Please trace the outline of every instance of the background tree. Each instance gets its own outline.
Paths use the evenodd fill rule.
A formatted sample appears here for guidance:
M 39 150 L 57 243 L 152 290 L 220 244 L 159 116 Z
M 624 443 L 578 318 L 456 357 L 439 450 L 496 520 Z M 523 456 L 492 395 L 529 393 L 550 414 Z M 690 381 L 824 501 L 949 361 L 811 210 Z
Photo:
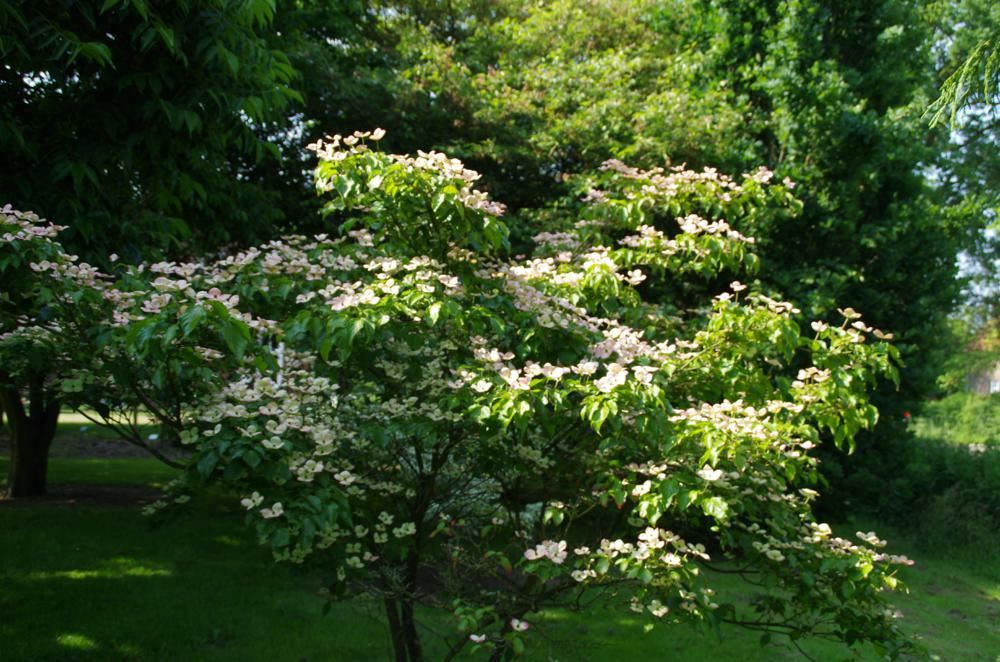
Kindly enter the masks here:
M 112 251 L 131 261 L 261 239 L 280 216 L 273 194 L 257 182 L 253 171 L 262 161 L 279 157 L 269 133 L 286 122 L 282 112 L 298 95 L 291 87 L 295 74 L 285 54 L 269 46 L 265 38 L 274 16 L 274 0 L 185 0 L 163 4 L 138 0 L 35 3 L 3 1 L 0 5 L 0 58 L 0 148 L 7 155 L 0 169 L 0 199 L 24 209 L 32 209 L 67 226 L 66 245 L 103 265 Z
M 851 472 L 870 461 L 875 475 L 889 469 L 878 464 L 893 453 L 884 445 L 903 436 L 902 415 L 933 391 L 942 355 L 934 349 L 962 295 L 956 256 L 982 236 L 984 199 L 955 192 L 934 175 L 954 162 L 947 132 L 928 129 L 922 114 L 937 90 L 932 15 L 915 2 L 891 0 L 873 3 L 777 2 L 603 3 L 506 3 L 508 16 L 498 21 L 484 21 L 463 41 L 412 40 L 413 63 L 404 78 L 422 86 L 459 119 L 455 136 L 444 145 L 483 171 L 487 188 L 512 202 L 512 237 L 523 240 L 554 217 L 576 214 L 580 192 L 567 185 L 567 175 L 591 171 L 608 157 L 621 156 L 643 167 L 665 160 L 743 170 L 762 163 L 802 188 L 803 214 L 776 221 L 758 233 L 762 260 L 782 267 L 761 276 L 761 286 L 790 294 L 803 307 L 804 317 L 836 317 L 834 301 L 851 300 L 878 326 L 898 332 L 905 361 L 899 390 L 887 383 L 878 399 L 886 413 L 877 438 L 861 445 L 874 451 L 841 469 Z
M 0 201 L 36 211 L 65 225 L 64 244 L 91 264 L 109 266 L 117 253 L 127 262 L 209 250 L 225 243 L 264 239 L 281 215 L 275 192 L 262 185 L 254 170 L 280 154 L 270 135 L 287 122 L 282 111 L 299 96 L 290 87 L 295 74 L 285 55 L 269 46 L 264 37 L 275 14 L 273 1 L 188 0 L 153 4 L 144 0 L 35 3 L 3 0 L 0 9 L 0 149 L 6 155 L 0 168 Z M 11 486 L 19 496 L 44 492 L 44 459 L 54 431 L 60 393 L 52 390 L 64 376 L 50 373 L 62 364 L 39 356 L 14 382 L 12 365 L 3 364 L 4 409 L 17 440 L 31 438 L 34 452 L 21 451 L 12 467 Z M 16 329 L 21 320 L 45 320 L 52 293 L 34 288 L 26 259 L 6 257 L 3 333 Z M 21 417 L 20 411 L 47 413 Z M 24 281 L 26 288 L 6 286 Z
M 932 125 L 947 119 L 953 128 L 957 125 L 960 111 L 972 104 L 995 105 L 1000 81 L 1000 13 L 994 5 L 976 0 L 967 0 L 959 3 L 943 3 L 938 8 L 943 14 L 940 21 L 943 57 L 942 71 L 946 76 L 941 85 L 941 94 L 928 110 L 932 113 Z
M 1000 315 L 1000 297 L 996 291 L 1000 269 L 1000 247 L 997 240 L 997 221 L 1000 208 L 1000 112 L 995 91 L 1000 59 L 997 43 L 1000 32 L 1000 10 L 992 3 L 967 0 L 963 2 L 934 5 L 932 14 L 938 74 L 942 95 L 928 111 L 934 123 L 948 119 L 948 128 L 954 140 L 942 146 L 947 156 L 938 165 L 936 176 L 952 200 L 968 200 L 975 208 L 969 213 L 982 215 L 981 224 L 990 229 L 975 234 L 963 257 L 964 274 L 967 279 L 965 294 L 965 316 L 973 334 Z
M 483 21 L 496 20 L 505 10 L 505 5 L 487 0 L 467 0 L 448 2 L 406 0 L 373 4 L 354 1 L 290 0 L 278 3 L 268 43 L 287 55 L 298 75 L 294 86 L 303 96 L 288 108 L 290 126 L 275 136 L 283 155 L 282 167 L 258 169 L 257 174 L 268 188 L 281 191 L 280 207 L 284 214 L 280 230 L 328 231 L 331 221 L 318 215 L 320 203 L 312 195 L 311 166 L 306 146 L 331 133 L 349 133 L 362 127 L 382 127 L 388 130 L 386 141 L 395 149 L 409 153 L 442 143 L 461 120 L 451 105 L 445 104 L 408 79 L 405 72 L 420 55 L 412 45 L 429 41 L 462 41 Z

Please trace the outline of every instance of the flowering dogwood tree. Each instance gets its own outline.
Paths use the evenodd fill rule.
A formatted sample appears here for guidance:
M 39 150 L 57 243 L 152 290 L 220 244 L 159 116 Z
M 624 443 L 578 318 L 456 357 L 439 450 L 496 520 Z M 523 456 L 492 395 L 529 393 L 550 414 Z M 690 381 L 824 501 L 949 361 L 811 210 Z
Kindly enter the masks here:
M 114 357 L 129 357 L 120 342 L 118 352 L 111 351 L 114 307 L 120 293 L 112 286 L 111 278 L 66 252 L 55 239 L 63 228 L 29 213 L 23 213 L 6 205 L 0 212 L 0 355 L 0 408 L 8 420 L 11 438 L 7 496 L 14 498 L 39 496 L 46 491 L 48 453 L 55 433 L 60 407 L 90 404 L 94 411 L 110 414 L 107 385 L 112 383 Z M 116 426 L 125 438 L 146 448 L 135 424 L 135 406 L 129 409 L 125 403 L 136 400 L 131 391 L 118 390 L 121 397 L 115 399 L 116 421 L 128 423 Z M 125 360 L 126 373 L 134 372 L 134 360 Z
M 326 208 L 344 219 L 341 236 L 291 237 L 213 262 L 156 265 L 128 275 L 103 299 L 115 303 L 111 346 L 121 361 L 141 353 L 162 376 L 140 375 L 132 386 L 151 394 L 181 374 L 190 387 L 176 417 L 183 443 L 192 451 L 192 479 L 221 481 L 237 490 L 249 523 L 279 561 L 320 563 L 333 570 L 332 595 L 366 593 L 383 601 L 398 661 L 425 657 L 414 608 L 423 604 L 453 612 L 457 630 L 447 638 L 447 659 L 467 650 L 486 649 L 494 660 L 516 655 L 530 642 L 532 621 L 545 610 L 601 601 L 633 610 L 654 622 L 733 623 L 766 632 L 873 642 L 894 653 L 904 645 L 880 591 L 894 587 L 900 559 L 886 555 L 874 533 L 843 540 L 810 514 L 817 474 L 813 449 L 828 438 L 843 446 L 877 418 L 865 391 L 879 375 L 892 376 L 895 350 L 848 308 L 839 327 L 817 323 L 803 336 L 794 306 L 736 282 L 690 307 L 668 299 L 679 283 L 712 281 L 757 268 L 752 232 L 770 213 L 796 206 L 787 183 L 774 183 L 764 169 L 735 181 L 714 171 L 640 171 L 612 161 L 591 182 L 585 216 L 544 230 L 531 257 L 508 257 L 502 206 L 474 188 L 477 175 L 443 154 L 389 155 L 374 149 L 381 131 L 317 143 L 317 187 L 330 198 Z M 743 573 L 762 588 L 754 607 L 739 609 L 715 596 L 712 575 L 719 570 Z
M 0 294 L 0 411 L 6 417 L 10 430 L 10 459 L 7 484 L 7 497 L 37 496 L 45 492 L 48 451 L 55 433 L 60 404 L 58 394 L 48 382 L 48 376 L 62 361 L 65 354 L 54 347 L 49 303 L 56 297 L 51 279 L 37 277 L 29 265 L 58 259 L 67 272 L 72 268 L 72 277 L 84 278 L 84 282 L 72 289 L 87 290 L 89 273 L 68 260 L 59 260 L 63 253 L 58 245 L 51 240 L 62 228 L 44 222 L 35 215 L 21 213 L 6 205 L 0 212 L 0 275 L 2 282 Z
M 204 292 L 175 328 L 152 341 L 151 335 L 162 328 L 146 316 L 159 312 L 158 303 L 171 297 L 156 291 L 159 265 L 119 270 L 119 280 L 67 253 L 56 239 L 62 227 L 6 205 L 0 212 L 0 381 L 0 406 L 11 430 L 11 456 L 7 485 L 9 497 L 33 497 L 46 492 L 47 459 L 61 406 L 81 408 L 84 414 L 171 465 L 181 466 L 176 460 L 164 455 L 139 432 L 138 419 L 140 408 L 154 414 L 168 432 L 180 433 L 182 411 L 215 390 L 214 372 L 241 359 L 240 342 L 250 334 L 247 326 L 219 301 L 212 302 Z M 182 331 L 185 342 L 174 342 L 174 333 Z M 209 346 L 227 347 L 223 354 Z

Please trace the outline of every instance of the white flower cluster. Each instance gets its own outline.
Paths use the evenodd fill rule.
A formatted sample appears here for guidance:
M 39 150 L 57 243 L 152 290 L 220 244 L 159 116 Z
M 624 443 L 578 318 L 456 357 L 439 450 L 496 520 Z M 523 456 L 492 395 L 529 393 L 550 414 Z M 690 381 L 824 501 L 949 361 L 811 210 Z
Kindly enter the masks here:
M 697 215 L 689 215 L 685 217 L 677 219 L 678 224 L 683 233 L 694 235 L 704 234 L 725 236 L 728 239 L 754 245 L 755 241 L 753 237 L 747 237 L 735 230 L 727 223 L 721 220 L 710 222 L 703 218 Z
M 9 204 L 5 204 L 0 211 L 0 222 L 3 232 L 0 236 L 0 241 L 6 242 L 27 241 L 36 241 L 40 239 L 50 239 L 56 237 L 60 231 L 67 227 L 50 223 L 32 212 L 23 212 L 16 210 Z
M 637 181 L 641 186 L 641 191 L 644 195 L 667 198 L 672 198 L 694 187 L 705 187 L 724 202 L 728 202 L 743 192 L 745 188 L 729 177 L 721 174 L 714 168 L 705 168 L 699 172 L 688 170 L 683 164 L 671 167 L 668 171 L 662 168 L 655 168 L 645 171 L 627 165 L 616 159 L 610 159 L 601 166 L 603 170 L 617 173 L 624 178 Z M 745 179 L 760 184 L 766 184 L 773 178 L 772 173 L 765 168 L 760 168 L 754 173 L 745 176 Z M 600 195 L 594 197 L 600 200 Z
M 562 564 L 567 558 L 567 545 L 566 541 L 554 541 L 548 540 L 540 543 L 533 549 L 529 548 L 524 552 L 524 556 L 527 560 L 531 561 L 543 559 L 547 559 L 558 565 Z

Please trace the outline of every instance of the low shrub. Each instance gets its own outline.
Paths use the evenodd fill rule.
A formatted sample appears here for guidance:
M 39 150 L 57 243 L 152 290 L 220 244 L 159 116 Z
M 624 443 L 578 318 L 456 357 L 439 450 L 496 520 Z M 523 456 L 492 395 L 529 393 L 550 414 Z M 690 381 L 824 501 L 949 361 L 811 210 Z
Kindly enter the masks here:
M 928 549 L 952 550 L 963 548 L 981 558 L 1000 556 L 1000 449 L 996 446 L 964 445 L 949 443 L 941 438 L 907 435 L 892 443 L 891 453 L 882 454 L 883 462 L 865 462 L 863 467 L 835 482 L 840 484 L 842 503 L 848 509 L 839 515 L 858 514 L 879 517 L 912 534 L 918 544 Z
M 987 396 L 965 392 L 959 392 L 929 403 L 919 417 L 914 420 L 913 429 L 918 436 L 937 439 L 957 444 L 974 445 L 1000 446 L 1000 393 Z

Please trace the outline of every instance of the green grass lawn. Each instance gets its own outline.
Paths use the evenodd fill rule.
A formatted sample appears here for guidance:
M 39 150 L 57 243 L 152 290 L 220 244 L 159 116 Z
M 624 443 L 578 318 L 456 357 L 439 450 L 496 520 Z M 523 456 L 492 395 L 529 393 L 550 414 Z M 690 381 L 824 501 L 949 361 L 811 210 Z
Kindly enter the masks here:
M 79 412 L 63 410 L 59 416 L 56 441 L 70 439 L 106 440 L 115 436 L 109 430 L 95 423 Z M 141 412 L 138 417 L 138 429 L 145 434 L 157 433 L 159 426 L 155 420 L 147 414 Z
M 178 475 L 178 471 L 152 458 L 129 458 L 107 459 L 85 458 L 55 458 L 49 461 L 49 483 L 57 487 L 60 483 L 127 486 L 139 486 L 159 488 Z M 6 458 L 0 458 L 0 476 L 6 476 Z
M 154 526 L 135 506 L 49 503 L 0 505 L 0 543 L 4 549 L 0 570 L 0 660 L 389 660 L 385 627 L 377 606 L 359 600 L 340 604 L 323 617 L 320 577 L 290 566 L 273 564 L 265 551 L 255 545 L 242 524 L 241 510 L 233 500 L 208 495 L 175 517 Z M 690 628 L 665 626 L 644 634 L 643 621 L 624 614 L 597 610 L 586 613 L 557 613 L 535 622 L 538 635 L 527 659 L 576 661 L 679 660 L 721 660 L 760 661 L 802 658 L 790 647 L 776 643 L 762 649 L 755 634 L 737 630 L 724 632 L 721 639 Z M 903 546 L 894 550 L 910 553 L 919 564 L 905 573 L 912 594 L 897 596 L 906 627 L 944 660 L 996 660 L 1000 645 L 1000 569 L 966 560 L 924 557 Z M 153 460 L 131 459 L 96 460 L 54 459 L 51 466 L 52 482 L 155 487 L 170 479 L 174 473 Z M 853 651 L 827 642 L 806 642 L 804 646 L 818 661 L 848 659 Z M 424 613 L 425 620 L 436 629 L 448 627 L 445 614 Z M 739 596 L 747 589 L 730 579 L 721 590 Z M 438 658 L 432 638 L 428 636 L 431 660 Z M 860 651 L 861 659 L 878 659 L 870 652 Z

